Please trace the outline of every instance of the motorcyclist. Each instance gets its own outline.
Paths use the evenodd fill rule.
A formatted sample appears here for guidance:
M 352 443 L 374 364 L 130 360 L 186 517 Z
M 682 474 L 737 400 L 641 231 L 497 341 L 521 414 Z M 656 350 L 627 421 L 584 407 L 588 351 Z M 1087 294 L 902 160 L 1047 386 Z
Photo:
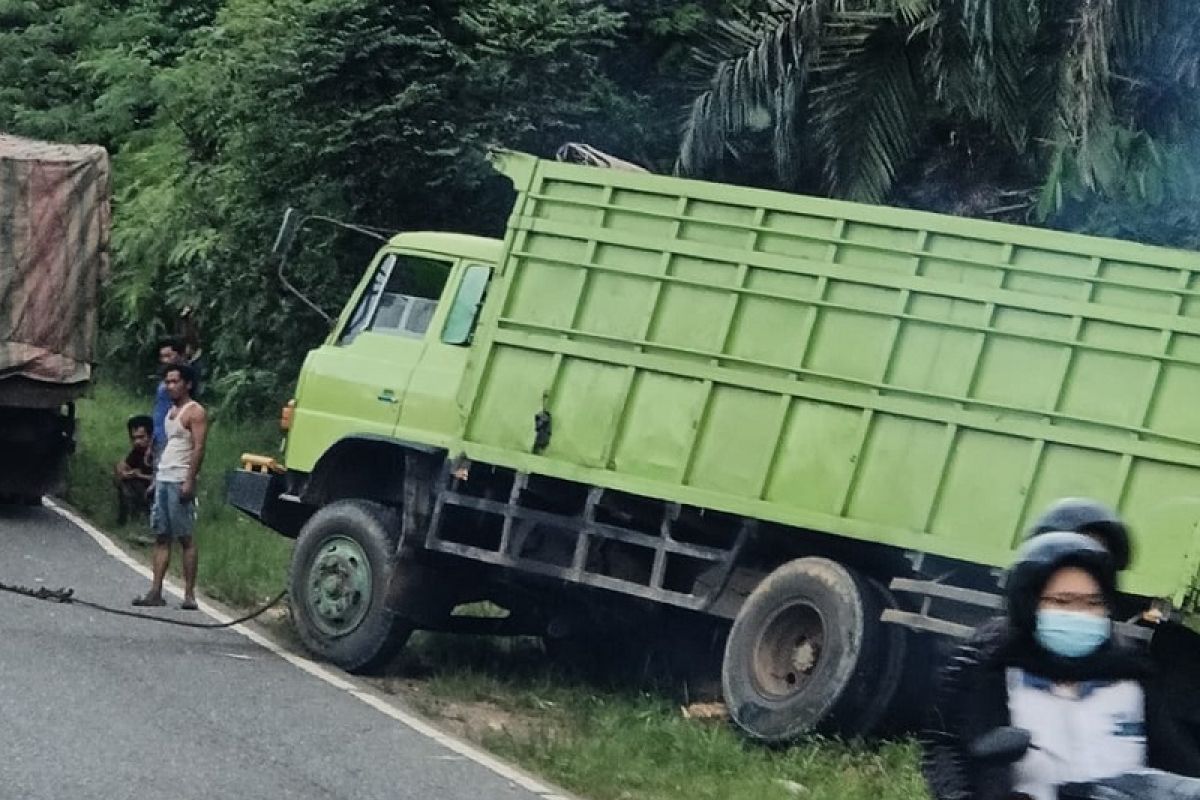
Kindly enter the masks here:
M 1102 779 L 1148 767 L 1200 778 L 1200 748 L 1179 729 L 1153 663 L 1144 649 L 1113 635 L 1111 613 L 1117 598 L 1116 567 L 1108 549 L 1087 533 L 1052 531 L 1033 536 L 1022 548 L 1006 577 L 1007 614 L 980 627 L 948 664 L 930 728 L 923 737 L 923 768 L 931 792 L 937 800 L 1007 800 L 1024 797 L 1034 800 L 1055 800 L 1059 785 Z M 1012 763 L 992 763 L 978 757 L 977 743 L 992 731 L 1012 726 L 1029 731 L 1033 745 Z
M 1200 634 L 1184 625 L 1178 616 L 1159 608 L 1141 609 L 1140 622 L 1152 630 L 1149 648 L 1150 657 L 1155 663 L 1160 683 L 1165 693 L 1172 698 L 1171 712 L 1196 742 L 1200 743 Z M 1097 540 L 1110 552 L 1117 572 L 1127 570 L 1134 558 L 1131 533 L 1124 521 L 1108 506 L 1089 498 L 1064 498 L 1050 505 L 1030 527 L 1028 539 L 1053 531 L 1071 531 L 1085 534 Z
M 1122 519 L 1109 507 L 1097 501 L 1086 498 L 1063 498 L 1051 504 L 1034 522 L 1029 530 L 1027 538 L 1032 538 L 1047 532 L 1062 531 L 1083 533 L 1097 540 L 1108 550 L 1112 558 L 1114 567 L 1118 573 L 1127 569 L 1132 562 L 1133 554 L 1130 531 Z

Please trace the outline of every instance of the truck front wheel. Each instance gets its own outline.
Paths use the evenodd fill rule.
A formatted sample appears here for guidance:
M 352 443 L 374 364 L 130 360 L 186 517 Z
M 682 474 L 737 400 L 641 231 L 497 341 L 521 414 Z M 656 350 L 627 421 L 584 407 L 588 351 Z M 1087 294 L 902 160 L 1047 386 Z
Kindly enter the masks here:
M 877 587 L 839 563 L 821 558 L 802 558 L 786 563 L 767 576 L 750 594 L 730 629 L 722 665 L 722 690 L 733 721 L 750 737 L 769 744 L 787 744 L 808 733 L 821 732 L 850 737 L 870 733 L 894 695 L 900 678 L 896 639 L 880 619 L 885 596 Z
M 390 585 L 398 567 L 394 557 L 400 526 L 396 511 L 380 504 L 359 500 L 338 501 L 318 510 L 300 531 L 292 558 L 289 583 L 289 601 L 295 626 L 304 645 L 316 655 L 352 672 L 369 672 L 381 668 L 401 649 L 414 628 L 410 622 L 394 613 L 387 602 Z

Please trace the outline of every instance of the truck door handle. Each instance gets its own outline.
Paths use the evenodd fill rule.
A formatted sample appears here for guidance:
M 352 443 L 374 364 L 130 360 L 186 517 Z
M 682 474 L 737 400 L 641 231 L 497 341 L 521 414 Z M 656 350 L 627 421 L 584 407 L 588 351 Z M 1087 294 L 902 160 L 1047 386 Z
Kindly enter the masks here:
M 377 400 L 391 404 L 396 404 L 398 401 L 394 394 L 393 390 L 385 389 L 377 396 Z

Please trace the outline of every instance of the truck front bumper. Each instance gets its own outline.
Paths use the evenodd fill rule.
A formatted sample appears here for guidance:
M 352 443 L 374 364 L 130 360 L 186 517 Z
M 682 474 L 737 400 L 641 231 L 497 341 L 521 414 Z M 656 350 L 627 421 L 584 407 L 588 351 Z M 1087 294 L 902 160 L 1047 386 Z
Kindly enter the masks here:
M 295 538 L 314 510 L 287 492 L 288 481 L 285 472 L 271 460 L 255 457 L 253 461 L 243 456 L 243 468 L 228 472 L 226 478 L 226 496 L 228 504 L 287 538 Z

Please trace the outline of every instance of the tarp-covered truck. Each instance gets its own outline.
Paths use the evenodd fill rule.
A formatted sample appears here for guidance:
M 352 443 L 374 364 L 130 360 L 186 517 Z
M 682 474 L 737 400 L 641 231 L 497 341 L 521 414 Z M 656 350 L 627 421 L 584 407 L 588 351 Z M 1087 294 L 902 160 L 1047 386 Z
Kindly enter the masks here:
M 231 502 L 285 535 L 297 537 L 289 589 L 297 628 L 311 650 L 349 669 L 369 669 L 386 660 L 414 629 L 541 631 L 553 643 L 590 637 L 620 648 L 620 621 L 640 630 L 725 634 L 721 686 L 734 721 L 755 738 L 781 743 L 815 727 L 843 734 L 867 733 L 920 690 L 897 688 L 930 672 L 913 631 L 960 633 L 994 606 L 997 581 L 1033 516 L 1057 497 L 1090 496 L 1117 506 L 1136 532 L 1136 559 L 1125 581 L 1132 609 L 1152 600 L 1181 607 L 1197 600 L 1200 533 L 1200 255 L 1063 233 L 656 176 L 568 165 L 508 152 L 497 161 L 518 192 L 504 242 L 443 233 L 401 233 L 380 250 L 329 337 L 303 364 L 282 463 L 252 455 L 230 479 Z M 451 616 L 454 607 L 485 598 L 511 611 L 504 621 Z
M 61 489 L 67 456 L 74 447 L 74 403 L 86 390 L 92 377 L 101 283 L 107 271 L 108 258 L 110 177 L 108 155 L 102 147 L 57 145 L 0 134 L 0 502 L 36 502 L 42 494 Z

